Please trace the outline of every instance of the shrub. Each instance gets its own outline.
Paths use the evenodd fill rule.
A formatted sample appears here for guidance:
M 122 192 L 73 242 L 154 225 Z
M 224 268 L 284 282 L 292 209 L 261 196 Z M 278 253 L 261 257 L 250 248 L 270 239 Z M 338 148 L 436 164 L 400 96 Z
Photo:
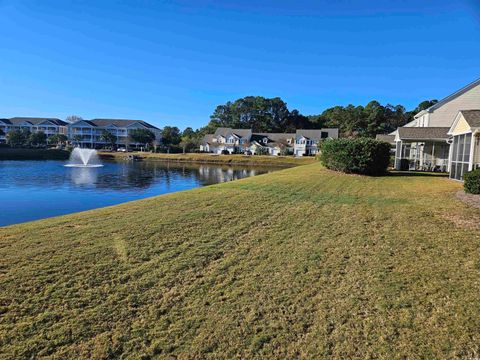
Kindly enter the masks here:
M 480 194 L 480 168 L 464 174 L 464 188 L 465 192 L 475 194 Z
M 324 141 L 321 148 L 320 160 L 326 167 L 330 169 L 347 173 L 353 173 L 369 175 L 380 175 L 385 174 L 390 161 L 390 144 L 372 139 L 368 138 L 360 138 L 356 139 L 337 139 Z

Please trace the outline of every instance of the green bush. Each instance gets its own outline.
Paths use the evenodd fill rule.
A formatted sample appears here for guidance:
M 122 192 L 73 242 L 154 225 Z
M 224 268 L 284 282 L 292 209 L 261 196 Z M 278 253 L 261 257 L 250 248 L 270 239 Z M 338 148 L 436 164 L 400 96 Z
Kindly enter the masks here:
M 475 194 L 480 194 L 480 169 L 477 169 L 470 172 L 465 173 L 464 176 L 464 188 L 465 192 Z
M 385 174 L 390 161 L 390 144 L 372 139 L 368 138 L 360 138 L 356 139 L 341 139 L 327 140 L 323 142 L 321 149 L 320 161 L 328 168 L 333 170 L 340 171 L 347 173 L 353 173 L 369 175 L 380 175 Z

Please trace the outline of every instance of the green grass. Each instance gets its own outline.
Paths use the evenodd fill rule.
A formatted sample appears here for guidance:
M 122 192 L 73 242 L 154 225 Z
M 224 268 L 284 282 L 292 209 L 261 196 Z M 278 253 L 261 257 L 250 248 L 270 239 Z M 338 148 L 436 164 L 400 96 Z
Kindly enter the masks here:
M 438 176 L 392 176 L 375 178 L 345 175 L 324 170 L 318 163 L 246 179 L 67 216 L 13 226 L 0 229 L 0 353 L 7 358 L 53 357 L 60 358 L 145 358 L 156 357 L 205 358 L 259 357 L 272 358 L 472 358 L 480 353 L 480 245 L 479 210 L 470 208 L 453 197 L 462 185 Z
M 129 155 L 134 155 L 143 159 L 160 161 L 183 162 L 208 163 L 217 164 L 254 165 L 264 165 L 287 166 L 287 167 L 303 165 L 314 163 L 317 161 L 314 157 L 302 157 L 298 158 L 291 156 L 257 156 L 235 155 L 218 155 L 202 153 L 172 154 L 141 152 L 122 153 L 120 152 L 100 152 L 100 156 L 105 159 L 123 159 Z
M 65 160 L 69 158 L 70 152 L 65 150 L 53 149 L 34 149 L 12 148 L 8 148 L 0 147 L 0 161 L 7 160 Z

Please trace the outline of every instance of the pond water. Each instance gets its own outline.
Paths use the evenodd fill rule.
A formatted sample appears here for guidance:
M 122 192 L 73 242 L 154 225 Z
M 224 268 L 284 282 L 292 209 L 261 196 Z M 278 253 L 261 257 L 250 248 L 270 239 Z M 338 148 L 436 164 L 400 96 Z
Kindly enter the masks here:
M 244 167 L 156 162 L 104 162 L 104 166 L 99 168 L 79 168 L 65 167 L 64 161 L 0 161 L 0 226 L 13 224 L 86 210 L 112 205 L 162 194 L 185 190 L 261 174 L 278 170 L 274 168 Z

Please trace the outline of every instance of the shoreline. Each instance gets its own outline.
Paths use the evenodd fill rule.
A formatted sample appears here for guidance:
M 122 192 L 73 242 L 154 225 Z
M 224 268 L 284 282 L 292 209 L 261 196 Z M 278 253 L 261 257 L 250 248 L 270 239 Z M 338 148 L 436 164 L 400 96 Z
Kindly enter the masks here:
M 0 161 L 33 160 L 69 160 L 70 152 L 66 150 L 56 149 L 50 149 L 18 148 L 0 148 Z
M 201 153 L 173 154 L 138 152 L 121 153 L 117 152 L 98 152 L 99 157 L 104 160 L 122 160 L 127 156 L 136 156 L 142 160 L 149 161 L 175 162 L 182 163 L 191 163 L 227 165 L 265 166 L 290 167 L 305 165 L 317 162 L 316 157 L 305 157 L 299 158 L 283 156 L 258 156 L 236 155 L 220 155 Z

